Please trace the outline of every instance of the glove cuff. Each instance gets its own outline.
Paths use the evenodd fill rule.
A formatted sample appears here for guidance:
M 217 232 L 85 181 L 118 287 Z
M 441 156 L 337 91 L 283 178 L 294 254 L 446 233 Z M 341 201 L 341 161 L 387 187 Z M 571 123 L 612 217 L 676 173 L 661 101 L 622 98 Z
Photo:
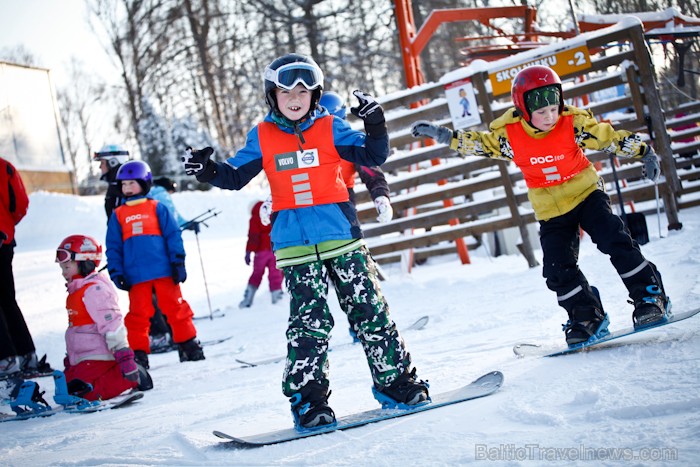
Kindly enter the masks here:
M 217 176 L 218 172 L 216 163 L 212 162 L 211 160 L 207 160 L 204 170 L 200 174 L 196 175 L 196 179 L 200 182 L 207 183 L 214 179 Z
M 378 123 L 369 123 L 365 122 L 364 127 L 365 125 L 365 132 L 370 136 L 374 138 L 380 138 L 385 137 L 388 133 L 386 122 L 383 118 L 382 121 Z

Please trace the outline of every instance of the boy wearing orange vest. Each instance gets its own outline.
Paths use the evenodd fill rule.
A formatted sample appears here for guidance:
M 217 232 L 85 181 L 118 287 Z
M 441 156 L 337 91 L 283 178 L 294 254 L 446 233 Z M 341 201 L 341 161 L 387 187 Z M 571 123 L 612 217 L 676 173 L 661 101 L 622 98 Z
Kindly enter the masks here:
M 528 189 L 528 196 L 540 225 L 540 237 L 543 254 L 543 272 L 548 288 L 556 293 L 558 302 L 568 313 L 569 319 L 563 330 L 569 346 L 583 343 L 607 334 L 608 318 L 599 299 L 578 267 L 579 227 L 585 231 L 601 252 L 607 254 L 627 288 L 634 307 L 633 325 L 640 328 L 667 320 L 671 300 L 666 296 L 658 269 L 643 256 L 638 245 L 631 237 L 619 216 L 612 213 L 609 196 L 605 195 L 603 182 L 582 149 L 602 150 L 620 156 L 642 160 L 644 177 L 656 181 L 660 172 L 657 157 L 652 148 L 637 135 L 596 121 L 591 112 L 564 104 L 560 77 L 551 69 L 544 66 L 531 66 L 520 71 L 513 81 L 512 98 L 515 106 L 490 124 L 490 132 L 452 130 L 420 121 L 411 126 L 413 137 L 428 136 L 464 155 L 473 155 L 511 161 L 522 170 Z
M 130 346 L 134 350 L 137 362 L 148 368 L 149 364 L 147 355 L 150 351 L 149 335 L 150 319 L 155 312 L 151 295 L 155 293 L 158 304 L 172 329 L 172 339 L 178 346 L 180 362 L 205 359 L 193 322 L 193 312 L 182 296 L 179 283 L 186 281 L 185 252 L 179 226 L 168 208 L 157 201 L 146 197 L 152 183 L 152 174 L 149 166 L 144 161 L 129 161 L 120 167 L 117 176 L 126 202 L 115 209 L 109 220 L 106 240 L 109 275 L 118 288 L 129 292 L 129 312 L 125 318 Z
M 290 398 L 296 427 L 304 429 L 335 423 L 335 414 L 328 405 L 329 388 L 327 350 L 333 322 L 327 303 L 328 277 L 332 280 L 338 296 L 348 304 L 343 308 L 364 349 L 374 383 L 373 390 L 378 401 L 395 406 L 417 405 L 428 400 L 427 384 L 417 379 L 404 343 L 389 315 L 388 305 L 381 292 L 374 264 L 365 245 L 355 209 L 350 201 L 340 168 L 341 159 L 367 166 L 380 166 L 389 155 L 389 140 L 382 108 L 372 97 L 360 91 L 354 91 L 360 105 L 351 111 L 364 121 L 366 133 L 354 130 L 345 121 L 331 116 L 318 104 L 323 88 L 323 73 L 312 58 L 296 54 L 288 54 L 273 61 L 266 69 L 264 75 L 265 98 L 270 110 L 264 120 L 249 132 L 245 146 L 223 164 L 210 161 L 212 148 L 189 152 L 182 158 L 186 173 L 221 188 L 239 190 L 263 169 L 269 181 L 272 197 L 272 224 L 271 239 L 278 267 L 282 268 L 290 298 L 290 314 L 287 331 L 288 353 L 284 374 L 283 393 Z
M 146 369 L 136 366 L 133 350 L 129 347 L 115 288 L 105 276 L 96 271 L 101 261 L 102 247 L 94 238 L 83 235 L 72 235 L 62 240 L 56 251 L 56 261 L 60 267 L 68 289 L 66 304 L 69 325 L 65 335 L 66 345 L 65 372 L 69 393 L 94 401 L 110 399 L 128 390 L 138 388 L 144 390 L 152 388 L 152 383 Z

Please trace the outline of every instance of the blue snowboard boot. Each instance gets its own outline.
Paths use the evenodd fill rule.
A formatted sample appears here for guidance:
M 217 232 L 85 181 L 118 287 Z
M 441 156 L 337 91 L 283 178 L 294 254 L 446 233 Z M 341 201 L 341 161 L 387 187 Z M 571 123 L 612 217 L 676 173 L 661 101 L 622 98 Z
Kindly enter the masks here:
M 382 388 L 372 387 L 374 397 L 382 404 L 382 408 L 394 408 L 407 409 L 413 406 L 421 405 L 430 401 L 428 389 L 429 385 L 426 381 L 416 379 L 416 370 L 414 367 L 412 370 L 401 375 L 388 386 Z
M 324 426 L 336 424 L 335 414 L 328 404 L 328 398 L 331 392 L 317 382 L 310 382 L 290 398 L 292 414 L 293 414 L 296 428 L 301 430 L 318 428 Z
M 657 324 L 661 324 L 667 321 L 671 306 L 670 301 L 661 288 L 656 285 L 650 285 L 644 288 L 636 290 L 632 295 L 632 302 L 635 308 L 633 315 L 633 321 L 634 327 L 638 329 Z

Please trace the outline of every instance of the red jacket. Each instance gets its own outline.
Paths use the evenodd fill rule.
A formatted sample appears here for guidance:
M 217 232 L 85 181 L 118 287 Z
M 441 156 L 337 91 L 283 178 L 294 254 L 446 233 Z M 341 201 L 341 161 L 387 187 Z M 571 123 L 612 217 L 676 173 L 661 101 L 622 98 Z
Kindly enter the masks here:
M 248 241 L 246 247 L 246 252 L 272 251 L 271 247 L 270 234 L 272 226 L 271 224 L 266 226 L 261 223 L 259 212 L 262 201 L 256 203 L 252 209 L 251 217 L 249 223 Z
M 10 244 L 14 241 L 15 227 L 25 215 L 28 209 L 29 201 L 23 182 L 19 174 L 11 163 L 1 158 L 0 159 L 0 231 L 6 235 L 0 234 L 0 237 L 6 237 L 1 244 Z

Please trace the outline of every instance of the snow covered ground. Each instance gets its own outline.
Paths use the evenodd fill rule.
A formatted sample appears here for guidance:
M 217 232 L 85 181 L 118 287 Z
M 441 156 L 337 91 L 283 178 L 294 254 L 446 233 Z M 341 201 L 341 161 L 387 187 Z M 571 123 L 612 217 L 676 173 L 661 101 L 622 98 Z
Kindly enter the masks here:
M 204 267 L 212 308 L 224 310 L 225 317 L 195 321 L 201 340 L 233 335 L 234 339 L 205 349 L 206 361 L 179 363 L 175 353 L 150 356 L 155 388 L 130 408 L 85 415 L 60 414 L 48 418 L 0 424 L 0 464 L 9 466 L 62 465 L 457 465 L 476 461 L 483 465 L 621 465 L 700 465 L 700 316 L 633 337 L 608 349 L 552 359 L 513 357 L 512 346 L 519 341 L 564 342 L 560 325 L 566 318 L 545 286 L 540 268 L 529 269 L 523 256 L 490 257 L 481 249 L 471 252 L 472 265 L 460 265 L 456 257 L 432 261 L 404 276 L 396 265 L 384 267 L 389 277 L 382 285 L 395 321 L 402 329 L 426 313 L 431 319 L 425 330 L 403 333 L 421 377 L 429 380 L 434 393 L 456 388 L 494 369 L 505 373 L 504 388 L 490 397 L 362 428 L 259 449 L 230 451 L 211 433 L 214 429 L 241 436 L 288 427 L 292 424 L 288 401 L 281 393 L 282 363 L 242 369 L 234 358 L 260 359 L 285 353 L 286 303 L 272 305 L 265 281 L 251 309 L 237 309 L 250 272 L 243 260 L 249 205 L 263 193 L 217 191 L 178 194 L 173 199 L 186 219 L 213 207 L 222 210 L 199 235 L 199 249 L 193 232 L 184 232 L 189 277 L 182 290 L 198 316 L 209 316 L 201 263 Z M 40 353 L 47 353 L 51 364 L 60 369 L 64 353 L 65 289 L 53 252 L 60 240 L 71 233 L 86 233 L 104 239 L 105 220 L 101 197 L 81 197 L 41 193 L 32 195 L 29 213 L 19 227 L 14 267 L 18 298 Z M 655 216 L 648 219 L 651 242 L 641 248 L 659 267 L 676 312 L 700 307 L 700 207 L 680 212 L 683 230 L 658 233 Z M 378 406 L 371 394 L 369 372 L 359 346 L 345 346 L 331 353 L 331 404 L 338 416 Z M 614 330 L 631 325 L 631 309 L 621 282 L 609 262 L 585 237 L 581 249 L 581 268 L 600 290 Z M 349 343 L 346 321 L 332 299 L 336 324 L 332 344 Z M 50 377 L 38 380 L 51 401 L 53 386 Z M 122 309 L 127 311 L 128 295 L 121 294 Z

